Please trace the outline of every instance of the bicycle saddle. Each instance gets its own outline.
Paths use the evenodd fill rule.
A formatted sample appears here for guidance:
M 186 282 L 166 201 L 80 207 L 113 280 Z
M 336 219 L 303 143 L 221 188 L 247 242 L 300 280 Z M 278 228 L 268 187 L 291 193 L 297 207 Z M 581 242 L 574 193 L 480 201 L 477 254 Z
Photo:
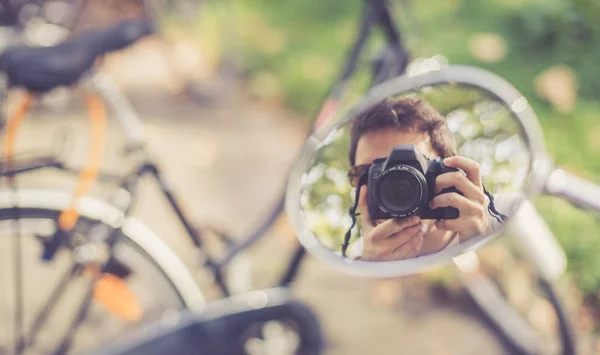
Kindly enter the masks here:
M 96 59 L 104 54 L 124 48 L 145 36 L 153 33 L 153 24 L 148 20 L 129 20 L 103 30 L 89 32 L 70 39 L 54 47 L 35 47 L 19 46 L 8 48 L 4 53 L 0 54 L 0 71 L 5 72 L 8 77 L 9 87 L 23 87 L 32 92 L 39 93 L 49 91 L 57 87 L 71 85 L 77 82 L 93 65 Z

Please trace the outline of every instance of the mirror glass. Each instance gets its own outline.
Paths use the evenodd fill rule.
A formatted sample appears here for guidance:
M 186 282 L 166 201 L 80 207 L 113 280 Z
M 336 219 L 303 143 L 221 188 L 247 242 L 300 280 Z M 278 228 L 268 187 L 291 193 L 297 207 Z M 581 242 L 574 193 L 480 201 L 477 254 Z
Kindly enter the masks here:
M 444 83 L 419 88 L 388 97 L 344 119 L 326 133 L 311 161 L 301 175 L 299 209 L 304 229 L 313 234 L 320 243 L 332 252 L 349 260 L 376 262 L 416 259 L 462 245 L 469 245 L 500 230 L 515 212 L 524 196 L 531 160 L 526 137 L 509 107 L 490 93 L 479 88 L 453 83 Z

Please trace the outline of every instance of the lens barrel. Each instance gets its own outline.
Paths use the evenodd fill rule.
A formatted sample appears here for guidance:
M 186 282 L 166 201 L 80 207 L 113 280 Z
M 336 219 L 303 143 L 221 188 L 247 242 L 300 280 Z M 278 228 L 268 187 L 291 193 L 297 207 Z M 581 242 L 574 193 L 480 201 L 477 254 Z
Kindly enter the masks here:
M 375 192 L 383 209 L 394 215 L 409 215 L 413 214 L 427 197 L 425 178 L 422 173 L 411 166 L 405 165 L 398 165 L 390 168 L 382 173 L 378 180 Z

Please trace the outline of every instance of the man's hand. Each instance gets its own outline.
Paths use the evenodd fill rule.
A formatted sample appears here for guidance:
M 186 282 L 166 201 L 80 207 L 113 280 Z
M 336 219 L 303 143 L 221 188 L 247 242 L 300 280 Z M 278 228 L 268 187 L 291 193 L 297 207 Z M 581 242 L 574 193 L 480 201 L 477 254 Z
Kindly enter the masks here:
M 444 164 L 449 167 L 459 168 L 465 172 L 466 176 L 461 172 L 443 173 L 436 178 L 435 193 L 438 194 L 444 189 L 454 187 L 463 194 L 453 193 L 445 193 L 435 196 L 430 205 L 431 208 L 449 207 L 450 206 L 459 209 L 459 218 L 452 220 L 440 220 L 435 223 L 437 229 L 449 231 L 458 232 L 459 236 L 461 242 L 469 238 L 486 232 L 488 227 L 487 214 L 487 202 L 481 181 L 479 164 L 472 160 L 458 156 L 448 158 L 444 159 Z
M 417 216 L 401 219 L 389 219 L 381 222 L 372 220 L 368 213 L 367 198 L 367 186 L 363 185 L 360 192 L 359 203 L 362 226 L 363 245 L 362 260 L 381 261 L 389 261 L 412 258 L 418 255 L 422 245 L 424 232 L 422 228 L 421 219 Z

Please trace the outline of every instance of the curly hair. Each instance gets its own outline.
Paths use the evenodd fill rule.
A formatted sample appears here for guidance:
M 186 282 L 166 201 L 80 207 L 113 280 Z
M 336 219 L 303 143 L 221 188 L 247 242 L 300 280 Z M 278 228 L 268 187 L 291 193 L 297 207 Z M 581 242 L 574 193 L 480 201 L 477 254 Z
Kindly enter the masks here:
M 361 112 L 352 123 L 351 134 L 351 143 L 349 155 L 350 164 L 355 165 L 356 153 L 358 142 L 364 134 L 382 129 L 394 128 L 406 132 L 424 133 L 429 135 L 431 146 L 441 158 L 457 155 L 457 151 L 455 139 L 448 126 L 445 119 L 439 112 L 423 99 L 416 97 L 405 97 L 398 99 L 386 99 Z

